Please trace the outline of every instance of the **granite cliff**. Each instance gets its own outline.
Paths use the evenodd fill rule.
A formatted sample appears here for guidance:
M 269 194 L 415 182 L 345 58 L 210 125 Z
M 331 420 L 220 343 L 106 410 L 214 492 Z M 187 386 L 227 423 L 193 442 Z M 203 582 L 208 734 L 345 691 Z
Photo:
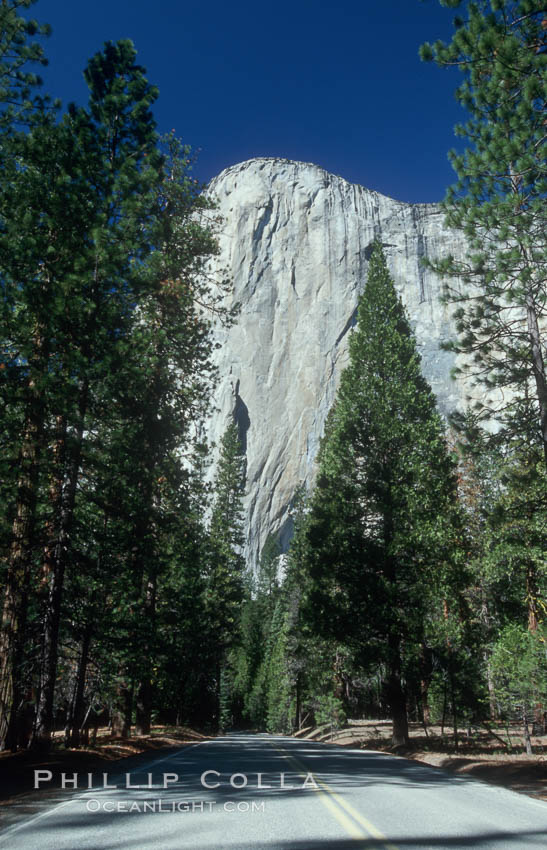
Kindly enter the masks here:
M 347 360 L 347 338 L 355 318 L 358 298 L 364 287 L 372 242 L 376 237 L 382 241 L 389 266 L 411 321 L 421 354 L 424 373 L 438 399 L 439 408 L 445 414 L 462 403 L 464 387 L 449 378 L 454 356 L 440 350 L 439 343 L 453 335 L 449 309 L 439 304 L 440 281 L 422 266 L 421 257 L 463 253 L 462 236 L 446 229 L 438 205 L 402 203 L 350 183 L 314 165 L 284 160 L 259 158 L 228 168 L 212 181 L 208 192 L 216 200 L 221 217 L 220 254 L 213 264 L 212 274 L 229 276 L 234 284 L 230 302 L 240 305 L 239 319 L 231 329 L 217 329 L 215 359 L 221 378 L 215 398 L 217 409 L 208 423 L 209 437 L 218 444 L 231 415 L 236 417 L 247 460 L 247 553 L 254 564 L 269 531 L 279 534 L 282 545 L 286 547 L 292 531 L 288 508 L 299 483 L 309 487 L 314 477 L 314 463 L 327 413 L 335 396 L 340 373 Z

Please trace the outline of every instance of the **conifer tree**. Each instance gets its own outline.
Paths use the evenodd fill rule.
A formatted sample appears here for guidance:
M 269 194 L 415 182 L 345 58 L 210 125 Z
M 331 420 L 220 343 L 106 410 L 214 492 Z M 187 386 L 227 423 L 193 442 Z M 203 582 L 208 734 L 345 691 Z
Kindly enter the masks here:
M 480 583 L 487 595 L 486 603 L 491 613 L 490 650 L 502 630 L 513 627 L 527 629 L 534 636 L 543 624 L 546 611 L 547 575 L 545 556 L 547 549 L 547 483 L 542 454 L 536 442 L 498 457 L 495 469 L 498 482 L 498 490 L 496 498 L 489 507 L 483 542 L 483 551 L 477 570 Z
M 46 66 L 47 62 L 42 45 L 34 38 L 49 35 L 51 30 L 48 25 L 40 24 L 35 20 L 19 14 L 19 10 L 30 8 L 37 0 L 4 0 L 0 5 L 0 133 L 4 134 L 3 145 L 13 137 L 14 130 L 24 124 L 31 123 L 47 102 L 47 98 L 41 98 L 36 92 L 41 83 L 39 75 L 32 69 L 36 66 Z
M 231 654 L 230 661 L 234 669 L 233 691 L 241 706 L 241 712 L 254 726 L 264 727 L 265 717 L 264 657 L 274 609 L 278 595 L 277 570 L 280 553 L 280 547 L 274 535 L 269 534 L 261 551 L 256 577 L 247 577 L 245 595 L 241 608 L 238 644 Z
M 0 674 L 1 728 L 10 713 L 9 703 L 17 704 L 20 687 L 15 671 L 21 667 L 19 643 L 25 641 L 26 611 L 32 563 L 35 552 L 35 515 L 40 479 L 47 464 L 45 453 L 52 410 L 57 414 L 60 427 L 67 402 L 66 394 L 60 391 L 60 374 L 66 366 L 66 356 L 59 352 L 67 338 L 64 300 L 67 282 L 73 274 L 82 241 L 81 233 L 89 224 L 88 208 L 89 194 L 76 178 L 72 187 L 66 182 L 67 166 L 82 166 L 74 138 L 65 122 L 55 126 L 45 117 L 25 138 L 19 141 L 19 166 L 10 182 L 10 190 L 1 194 L 0 266 L 3 286 L 2 316 L 3 366 L 1 384 L 2 398 L 6 409 L 16 411 L 20 427 L 12 432 L 8 453 L 17 461 L 17 478 L 13 483 L 11 513 L 14 518 L 7 544 L 8 569 L 4 598 L 1 643 L 3 660 Z M 10 734 L 13 745 L 14 718 L 11 710 Z M 1 738 L 6 731 L 0 728 Z M 62 208 L 63 220 L 58 216 Z
M 18 642 L 24 638 L 26 600 L 36 555 L 32 531 L 40 474 L 47 489 L 40 584 L 43 628 L 36 742 L 48 746 L 51 728 L 61 606 L 65 573 L 72 556 L 70 538 L 86 440 L 91 438 L 85 424 L 103 392 L 131 324 L 131 316 L 144 291 L 132 268 L 150 249 L 151 188 L 159 181 L 161 160 L 150 106 L 158 93 L 147 82 L 131 42 L 108 44 L 90 62 L 85 74 L 91 90 L 88 110 L 72 107 L 58 124 L 45 112 L 19 144 L 18 165 L 7 190 L 1 194 L 0 266 L 4 290 L 2 318 L 4 372 L 2 389 L 15 400 L 22 424 L 18 453 L 23 461 L 14 499 L 14 517 L 1 637 L 8 665 L 2 667 L 0 678 L 4 720 L 18 702 L 15 675 Z
M 421 373 L 420 359 L 406 315 L 390 277 L 380 243 L 374 244 L 366 287 L 360 299 L 357 326 L 350 339 L 350 362 L 342 375 L 337 397 L 329 416 L 320 452 L 318 477 L 308 516 L 304 562 L 310 575 L 306 601 L 307 620 L 318 633 L 350 645 L 362 666 L 383 668 L 385 696 L 393 721 L 393 744 L 408 744 L 408 733 L 405 682 L 406 667 L 424 638 L 424 623 L 430 611 L 444 599 L 451 605 L 452 558 L 456 535 L 452 523 L 455 500 L 455 478 L 434 396 Z
M 34 744 L 41 747 L 49 746 L 53 716 L 53 705 L 64 575 L 70 562 L 71 548 L 68 542 L 73 522 L 78 481 L 81 473 L 86 419 L 131 327 L 131 318 L 136 302 L 144 297 L 140 279 L 132 273 L 132 266 L 149 253 L 154 190 L 161 177 L 161 158 L 157 150 L 157 135 L 150 107 L 157 97 L 157 90 L 146 81 L 144 69 L 136 63 L 136 50 L 130 41 L 124 39 L 116 44 L 109 42 L 90 60 L 84 74 L 90 90 L 88 110 L 70 109 L 67 122 L 73 130 L 81 158 L 78 176 L 88 191 L 93 190 L 91 210 L 92 220 L 83 235 L 82 248 L 74 257 L 75 275 L 62 282 L 65 293 L 65 332 L 60 340 L 59 386 L 65 398 L 64 409 L 53 409 L 57 421 L 51 451 L 53 461 L 50 490 L 51 516 L 43 566 L 43 580 L 47 590 L 44 619 L 40 689 Z
M 264 680 L 267 686 L 266 695 L 266 726 L 269 732 L 291 732 L 294 717 L 294 709 L 293 705 L 294 691 L 290 675 L 288 646 L 289 636 L 289 615 L 281 598 L 276 605 L 271 620 L 264 662 L 266 675 Z
M 449 154 L 459 181 L 448 192 L 444 205 L 448 225 L 463 230 L 470 246 L 465 261 L 456 261 L 450 256 L 433 261 L 433 267 L 442 274 L 459 275 L 462 284 L 446 287 L 447 300 L 457 305 L 455 316 L 459 338 L 450 345 L 452 350 L 466 354 L 466 371 L 489 390 L 501 389 L 501 393 L 483 397 L 483 413 L 504 423 L 509 435 L 518 432 L 522 423 L 515 416 L 519 403 L 529 398 L 534 402 L 529 408 L 534 434 L 547 462 L 547 379 L 545 362 L 547 299 L 547 216 L 545 203 L 547 191 L 545 118 L 547 99 L 547 10 L 543 0 L 440 0 L 443 5 L 464 10 L 455 20 L 456 30 L 450 43 L 425 44 L 420 51 L 424 60 L 434 59 L 439 65 L 457 66 L 466 78 L 455 94 L 469 114 L 469 121 L 456 127 L 456 133 L 468 143 L 463 151 Z
M 28 597 L 28 554 L 34 538 L 34 517 L 42 434 L 42 412 L 41 389 L 32 376 L 28 382 L 28 391 L 22 405 L 18 392 L 21 384 L 16 374 L 17 342 L 4 322 L 12 323 L 15 307 L 14 292 L 4 274 L 3 262 L 0 258 L 0 284 L 2 291 L 0 322 L 2 333 L 0 357 L 3 372 L 1 408 L 2 418 L 2 511 L 4 518 L 2 528 L 2 554 L 8 565 L 6 575 L 8 602 L 3 611 L 0 637 L 0 745 L 4 746 L 8 734 L 10 747 L 16 744 L 15 716 L 11 707 L 21 699 L 21 684 L 14 672 L 23 665 L 26 613 Z M 47 63 L 42 46 L 35 38 L 49 34 L 50 28 L 20 14 L 21 9 L 28 9 L 36 0 L 4 0 L 0 7 L 0 166 L 2 173 L 0 188 L 0 240 L 4 241 L 14 210 L 12 199 L 13 186 L 20 180 L 22 148 L 27 145 L 23 127 L 43 121 L 47 100 L 36 93 L 41 81 L 33 68 Z M 9 251 L 20 255 L 31 247 L 19 231 L 18 236 L 23 246 L 8 238 Z M 10 627 L 19 620 L 22 626 L 12 640 L 5 641 L 5 626 Z M 30 335 L 35 341 L 42 339 L 41 327 L 30 327 Z M 29 362 L 29 375 L 33 374 L 39 355 Z M 18 491 L 19 497 L 13 500 L 13 491 Z
M 264 598 L 270 608 L 273 605 L 276 592 L 279 586 L 278 578 L 279 558 L 281 551 L 279 544 L 275 536 L 270 533 L 267 538 L 260 554 L 260 558 L 258 567 L 257 588 L 258 595 Z
M 242 501 L 245 484 L 245 457 L 242 452 L 237 425 L 232 421 L 228 426 L 221 440 L 220 453 L 214 487 L 214 498 L 209 532 L 210 540 L 209 567 L 206 594 L 209 634 L 209 641 L 214 645 L 217 704 L 217 716 L 220 723 L 220 685 L 224 686 L 223 697 L 227 694 L 226 688 L 232 689 L 232 674 L 227 669 L 227 653 L 237 640 L 240 615 L 240 607 L 244 597 L 243 518 Z
M 547 699 L 547 676 L 545 660 L 545 647 L 546 635 L 543 626 L 534 632 L 513 622 L 503 629 L 493 649 L 491 662 L 494 691 L 504 719 L 510 722 L 522 722 L 523 735 L 527 756 L 533 754 L 529 725 L 535 715 L 537 721 L 536 731 L 541 734 L 545 724 L 543 708 Z
M 215 623 L 216 640 L 220 649 L 226 649 L 232 642 L 236 633 L 239 607 L 243 597 L 243 578 L 244 562 L 242 551 L 244 541 L 242 501 L 245 484 L 245 458 L 243 454 L 236 424 L 232 422 L 227 428 L 221 441 L 219 462 L 214 487 L 214 499 L 210 526 L 211 550 L 211 562 L 208 592 L 209 604 Z
M 184 534 L 184 511 L 174 516 L 170 513 L 185 491 L 188 502 L 193 501 L 189 491 L 195 485 L 183 463 L 189 464 L 201 422 L 209 405 L 214 371 L 211 364 L 209 326 L 212 313 L 223 314 L 202 272 L 203 264 L 217 249 L 210 222 L 211 204 L 201 195 L 201 186 L 190 177 L 191 162 L 190 151 L 172 135 L 163 140 L 164 152 L 163 179 L 157 191 L 152 236 L 155 247 L 138 273 L 144 278 L 143 290 L 147 293 L 136 312 L 123 366 L 119 371 L 117 393 L 123 429 L 120 435 L 127 455 L 133 458 L 131 468 L 126 468 L 134 498 L 130 515 L 134 580 L 140 588 L 140 644 L 137 655 L 142 659 L 137 679 L 137 730 L 144 735 L 149 732 L 152 693 L 149 658 L 153 653 L 156 631 L 156 612 L 163 570 L 168 566 L 170 549 L 178 534 Z

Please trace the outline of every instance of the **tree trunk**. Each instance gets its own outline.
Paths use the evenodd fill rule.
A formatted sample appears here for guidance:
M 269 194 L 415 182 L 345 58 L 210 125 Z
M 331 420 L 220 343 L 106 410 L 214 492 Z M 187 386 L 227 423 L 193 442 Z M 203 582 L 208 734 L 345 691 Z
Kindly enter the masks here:
M 78 420 L 73 437 L 69 467 L 65 477 L 59 473 L 59 464 L 63 467 L 67 450 L 66 422 L 58 419 L 57 444 L 54 449 L 56 464 L 51 492 L 53 500 L 53 522 L 57 530 L 46 546 L 44 561 L 44 581 L 49 589 L 44 626 L 40 682 L 40 692 L 35 733 L 32 744 L 33 749 L 46 751 L 50 748 L 54 721 L 53 710 L 58 657 L 58 644 L 64 577 L 70 553 L 70 538 L 78 480 L 80 470 L 85 416 L 87 408 L 89 384 L 85 377 L 80 388 Z
M 528 630 L 534 634 L 537 632 L 539 619 L 538 602 L 538 591 L 536 570 L 535 565 L 528 564 L 526 570 L 526 596 L 528 612 Z
M 428 696 L 432 673 L 432 667 L 431 652 L 423 642 L 421 646 L 420 659 L 421 678 L 420 681 L 420 698 L 422 714 L 422 718 L 425 730 L 427 735 L 427 727 L 431 721 L 431 715 Z
M 441 722 L 441 739 L 444 735 L 444 730 L 446 722 L 447 697 L 447 683 L 445 678 L 444 682 L 443 693 L 443 704 Z
M 537 570 L 534 564 L 529 563 L 526 568 L 526 596 L 528 612 L 528 629 L 530 633 L 535 634 L 537 633 L 539 622 L 539 611 L 538 600 L 539 594 L 537 580 Z M 537 695 L 534 710 L 534 716 L 533 727 L 540 735 L 545 726 L 545 716 L 543 703 L 540 700 L 537 685 L 537 681 L 533 680 Z
M 390 707 L 393 725 L 392 742 L 392 747 L 407 747 L 409 743 L 408 723 L 406 701 L 403 689 L 399 678 L 393 678 L 388 682 L 387 696 Z
M 119 676 L 119 680 L 116 689 L 116 702 L 113 708 L 112 715 L 112 735 L 116 737 L 129 737 L 131 733 L 132 717 L 132 708 L 133 698 L 132 687 L 129 682 L 125 670 L 121 669 Z
M 301 691 L 300 680 L 301 678 L 300 673 L 296 673 L 295 690 L 295 720 L 296 728 L 298 731 L 301 727 Z
M 385 689 L 386 700 L 390 710 L 393 725 L 392 742 L 392 747 L 407 747 L 409 743 L 408 721 L 407 712 L 406 697 L 401 682 L 400 638 L 391 634 L 388 641 L 390 652 L 388 678 Z
M 2 749 L 9 748 L 15 750 L 17 746 L 17 714 L 21 702 L 23 689 L 22 676 L 27 619 L 28 598 L 32 568 L 32 560 L 35 542 L 35 522 L 40 459 L 43 437 L 44 404 L 34 379 L 29 380 L 30 398 L 19 458 L 19 475 L 11 546 L 5 585 L 0 636 L 0 743 Z
M 150 674 L 150 664 L 154 649 L 156 602 L 157 580 L 153 573 L 146 580 L 144 592 L 144 611 L 145 621 L 143 629 L 143 639 L 142 654 L 146 664 L 146 670 L 141 674 L 137 692 L 136 715 L 136 734 L 141 735 L 150 735 L 151 723 L 152 695 L 152 682 Z
M 429 737 L 428 727 L 431 722 L 431 713 L 428 700 L 429 686 L 429 680 L 422 679 L 420 682 L 420 702 L 423 726 L 426 737 Z
M 459 746 L 458 723 L 456 696 L 454 674 L 451 660 L 450 667 L 450 680 L 451 700 L 453 715 L 453 732 L 455 749 L 457 750 Z
M 68 743 L 69 747 L 78 748 L 80 745 L 80 731 L 84 721 L 84 698 L 86 677 L 92 634 L 92 627 L 88 625 L 84 633 L 77 671 L 75 689 L 71 715 L 70 729 Z
M 529 722 L 527 709 L 525 701 L 523 703 L 523 733 L 525 744 L 526 754 L 532 757 L 533 753 L 529 729 Z
M 497 721 L 498 717 L 497 705 L 495 691 L 495 687 L 491 669 L 491 665 L 486 650 L 484 653 L 484 658 L 486 670 L 486 675 L 489 698 L 489 712 L 490 720 L 494 722 Z
M 531 293 L 529 291 L 526 296 L 526 307 L 528 334 L 529 332 L 533 374 L 536 386 L 536 393 L 539 404 L 540 416 L 540 428 L 545 464 L 547 469 L 547 381 L 541 343 L 540 333 L 536 307 Z
M 532 290 L 528 288 L 525 295 L 526 317 L 530 346 L 531 365 L 535 383 L 540 416 L 540 430 L 543 448 L 544 462 L 547 469 L 547 377 L 545 368 L 537 310 Z M 526 262 L 532 281 L 536 270 L 536 264 L 528 246 L 519 241 L 519 249 Z M 514 179 L 516 170 L 512 162 L 508 167 L 512 178 L 513 192 L 516 198 L 515 211 L 518 216 L 521 206 L 519 182 Z M 538 288 L 543 292 L 543 284 Z
M 151 726 L 152 689 L 150 676 L 146 674 L 142 676 L 138 687 L 136 701 L 135 732 L 138 735 L 150 735 Z
M 143 514 L 135 520 L 135 537 L 137 541 L 133 560 L 135 573 L 141 572 L 141 597 L 143 601 L 143 619 L 140 630 L 140 655 L 146 665 L 140 670 L 137 689 L 136 712 L 136 734 L 141 735 L 149 735 L 151 727 L 152 691 L 152 680 L 150 674 L 151 659 L 155 648 L 157 577 L 156 571 L 157 555 L 151 542 L 152 534 L 153 513 L 156 503 L 154 482 L 157 478 L 157 467 L 160 451 L 156 414 L 162 400 L 162 360 L 160 359 L 150 382 L 145 408 L 144 431 L 145 472 L 140 483 Z M 163 355 L 163 348 L 158 345 L 158 354 Z

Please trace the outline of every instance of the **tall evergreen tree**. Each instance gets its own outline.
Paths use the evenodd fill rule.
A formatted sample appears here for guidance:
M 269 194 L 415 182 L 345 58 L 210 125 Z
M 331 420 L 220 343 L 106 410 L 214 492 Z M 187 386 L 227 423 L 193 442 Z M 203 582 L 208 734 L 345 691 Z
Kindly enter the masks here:
M 467 258 L 459 262 L 448 256 L 432 263 L 441 274 L 459 275 L 462 285 L 447 287 L 446 298 L 458 306 L 455 315 L 459 337 L 450 348 L 467 356 L 465 369 L 489 390 L 503 390 L 483 398 L 483 412 L 504 423 L 510 434 L 519 431 L 518 405 L 527 398 L 535 440 L 539 443 L 547 466 L 547 377 L 545 363 L 547 300 L 547 190 L 545 117 L 547 100 L 547 10 L 543 0 L 441 0 L 442 5 L 462 9 L 464 14 L 455 19 L 456 30 L 451 43 L 425 44 L 420 51 L 424 60 L 434 59 L 439 65 L 457 66 L 466 78 L 455 94 L 470 116 L 466 124 L 456 126 L 456 133 L 468 143 L 463 152 L 451 152 L 450 158 L 459 180 L 448 192 L 444 205 L 448 225 L 462 230 L 470 242 Z
M 393 744 L 402 746 L 408 742 L 405 675 L 424 638 L 425 621 L 435 606 L 451 605 L 452 560 L 457 534 L 452 523 L 455 500 L 455 476 L 432 392 L 423 377 L 414 337 L 390 276 L 380 244 L 374 244 L 366 287 L 359 303 L 358 322 L 350 340 L 350 361 L 341 378 L 339 391 L 328 420 L 320 452 L 318 477 L 308 518 L 306 564 L 310 576 L 306 604 L 307 617 L 315 631 L 351 646 L 361 664 L 384 669 L 385 698 L 393 720 Z
M 81 175 L 88 189 L 93 187 L 92 220 L 82 241 L 84 248 L 76 256 L 75 276 L 63 282 L 70 307 L 64 336 L 65 346 L 59 351 L 61 385 L 69 403 L 62 412 L 54 411 L 57 421 L 52 447 L 53 466 L 50 489 L 51 517 L 43 567 L 44 581 L 48 589 L 45 611 L 38 710 L 34 741 L 36 746 L 49 746 L 53 720 L 53 705 L 63 584 L 71 553 L 69 542 L 73 521 L 78 481 L 81 473 L 86 419 L 97 391 L 117 357 L 131 326 L 131 316 L 139 299 L 145 296 L 139 277 L 132 273 L 133 264 L 145 257 L 150 249 L 154 189 L 161 177 L 161 158 L 157 151 L 157 136 L 151 106 L 159 93 L 146 80 L 144 69 L 136 63 L 136 52 L 132 42 L 125 40 L 114 44 L 109 42 L 90 61 L 84 74 L 90 90 L 88 111 L 71 108 L 68 118 L 82 155 Z
M 227 688 L 231 689 L 231 678 L 228 674 L 226 659 L 228 651 L 237 640 L 241 606 L 244 596 L 243 519 L 242 501 L 245 484 L 245 457 L 242 452 L 237 425 L 232 421 L 228 426 L 221 440 L 220 453 L 214 487 L 214 498 L 209 532 L 210 536 L 209 568 L 206 595 L 208 618 L 210 631 L 209 640 L 215 645 L 215 657 L 217 701 L 221 698 L 220 685 L 224 686 L 222 697 L 228 703 Z M 221 722 L 221 708 L 227 708 L 219 703 L 218 718 Z
M 159 187 L 155 212 L 154 239 L 157 249 L 151 252 L 140 272 L 146 278 L 148 294 L 135 314 L 134 325 L 127 349 L 126 361 L 119 374 L 118 399 L 121 405 L 125 451 L 133 460 L 129 472 L 135 496 L 132 507 L 131 525 L 133 573 L 141 589 L 138 608 L 141 616 L 139 657 L 147 659 L 152 654 L 156 631 L 156 612 L 162 569 L 166 568 L 173 539 L 184 532 L 185 515 L 172 516 L 169 509 L 177 504 L 176 492 L 190 491 L 192 483 L 183 463 L 188 463 L 198 435 L 197 426 L 203 419 L 210 400 L 214 370 L 210 361 L 211 342 L 209 332 L 210 315 L 222 312 L 202 272 L 203 263 L 218 249 L 207 216 L 212 206 L 201 193 L 201 186 L 190 178 L 190 153 L 173 135 L 165 140 L 164 179 Z M 146 734 L 150 727 L 151 695 L 150 663 L 141 663 L 137 694 L 137 729 Z
M 270 533 L 267 538 L 260 554 L 257 579 L 257 591 L 258 595 L 265 598 L 271 607 L 273 606 L 275 594 L 279 587 L 278 573 L 279 569 L 279 558 L 281 554 L 279 543 L 275 536 Z
M 4 288 L 2 311 L 5 371 L 2 388 L 11 395 L 23 425 L 18 449 L 22 462 L 14 500 L 14 520 L 8 568 L 1 639 L 8 665 L 1 668 L 0 684 L 5 718 L 17 703 L 17 646 L 24 637 L 26 599 L 37 552 L 32 530 L 40 474 L 47 474 L 47 503 L 40 582 L 43 624 L 39 700 L 36 741 L 47 746 L 51 730 L 60 615 L 64 578 L 72 554 L 71 533 L 85 442 L 92 438 L 86 423 L 121 352 L 137 302 L 143 297 L 142 283 L 132 268 L 150 249 L 151 188 L 159 181 L 161 161 L 150 107 L 158 92 L 148 84 L 131 42 L 108 43 L 91 61 L 85 73 L 91 92 L 88 110 L 74 108 L 57 124 L 45 113 L 20 144 L 18 166 L 8 189 L 1 196 L 0 264 Z
M 243 515 L 242 502 L 245 484 L 245 458 L 242 452 L 237 426 L 233 421 L 227 428 L 221 441 L 219 461 L 214 487 L 214 499 L 210 527 L 211 547 L 212 545 L 208 595 L 212 613 L 216 621 L 216 640 L 220 649 L 226 649 L 233 641 L 238 620 L 239 606 L 243 596 L 243 580 L 244 562 L 242 551 L 244 541 L 243 530 Z
M 36 553 L 35 516 L 40 478 L 46 464 L 45 451 L 53 409 L 61 426 L 67 401 L 60 389 L 60 377 L 63 367 L 62 345 L 67 339 L 65 304 L 66 289 L 82 244 L 81 232 L 90 224 L 88 212 L 89 192 L 73 171 L 73 186 L 65 179 L 71 164 L 77 172 L 82 163 L 77 151 L 78 146 L 66 122 L 55 126 L 45 117 L 19 144 L 19 165 L 7 191 L 0 196 L 2 223 L 0 235 L 0 264 L 3 288 L 2 314 L 3 368 L 1 379 L 2 399 L 6 410 L 15 411 L 20 427 L 12 431 L 8 454 L 13 460 L 18 459 L 10 509 L 13 520 L 10 535 L 6 543 L 8 564 L 0 641 L 4 651 L 0 679 L 0 691 L 6 719 L 12 690 L 17 703 L 19 686 L 15 672 L 20 666 L 18 643 L 25 641 L 26 608 L 33 558 Z M 13 713 L 10 730 L 13 736 Z
M 41 388 L 33 375 L 28 382 L 28 391 L 23 405 L 18 394 L 19 384 L 13 366 L 20 354 L 10 328 L 6 333 L 5 320 L 9 323 L 14 311 L 14 292 L 4 273 L 3 263 L 0 258 L 0 270 L 2 342 L 0 356 L 2 373 L 2 511 L 4 518 L 1 528 L 2 556 L 7 564 L 5 579 L 9 601 L 2 614 L 3 625 L 0 634 L 0 742 L 4 741 L 9 728 L 10 744 L 15 745 L 15 717 L 9 706 L 20 700 L 21 683 L 12 674 L 22 666 L 28 589 L 27 555 L 34 537 L 34 517 L 38 465 L 42 435 L 42 413 Z M 25 125 L 42 122 L 47 98 L 42 98 L 36 93 L 41 80 L 32 68 L 47 64 L 42 46 L 34 37 L 48 35 L 50 28 L 20 14 L 21 10 L 28 9 L 35 0 L 4 0 L 0 7 L 0 168 L 2 175 L 0 186 L 0 241 L 4 236 L 14 215 L 13 187 L 20 179 L 22 148 L 26 147 L 26 137 L 22 130 Z M 9 642 L 4 641 L 6 619 L 9 625 L 21 620 L 21 627 Z M 43 337 L 40 326 L 30 327 L 30 338 L 39 344 Z M 22 249 L 11 239 L 10 251 L 20 256 L 28 246 L 28 240 Z M 39 354 L 28 363 L 30 376 L 41 358 Z M 19 499 L 13 500 L 13 490 L 18 490 Z M 35 258 L 30 265 L 35 274 Z
M 240 704 L 235 708 L 254 726 L 263 728 L 265 724 L 266 672 L 265 655 L 272 623 L 273 615 L 279 595 L 279 588 L 277 579 L 280 551 L 280 546 L 275 536 L 269 533 L 261 552 L 256 576 L 248 577 L 245 596 L 241 609 L 238 644 L 229 658 L 234 670 L 233 694 Z

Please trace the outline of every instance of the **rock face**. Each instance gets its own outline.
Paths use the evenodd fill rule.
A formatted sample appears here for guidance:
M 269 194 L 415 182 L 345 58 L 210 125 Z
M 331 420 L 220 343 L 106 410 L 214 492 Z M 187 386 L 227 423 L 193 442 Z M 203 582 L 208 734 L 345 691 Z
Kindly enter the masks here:
M 449 313 L 439 302 L 439 279 L 420 265 L 422 256 L 462 255 L 463 237 L 444 228 L 443 215 L 437 205 L 401 203 L 336 177 L 313 165 L 276 159 L 255 159 L 227 169 L 211 182 L 209 192 L 216 199 L 223 222 L 220 238 L 221 255 L 215 260 L 213 273 L 230 276 L 234 287 L 231 301 L 241 306 L 239 318 L 233 328 L 216 330 L 216 341 L 221 344 L 214 356 L 222 379 L 215 399 L 218 409 L 208 424 L 209 436 L 218 444 L 231 416 L 235 414 L 247 460 L 247 555 L 254 564 L 269 531 L 278 534 L 285 548 L 292 532 L 288 508 L 299 484 L 310 487 L 315 473 L 314 462 L 328 411 L 334 399 L 340 374 L 347 361 L 348 334 L 355 320 L 358 298 L 365 285 L 371 244 L 376 237 L 383 243 L 387 261 L 410 318 L 422 357 L 423 371 L 437 397 L 440 410 L 445 414 L 462 403 L 464 388 L 449 378 L 454 356 L 439 349 L 440 342 L 454 335 Z

